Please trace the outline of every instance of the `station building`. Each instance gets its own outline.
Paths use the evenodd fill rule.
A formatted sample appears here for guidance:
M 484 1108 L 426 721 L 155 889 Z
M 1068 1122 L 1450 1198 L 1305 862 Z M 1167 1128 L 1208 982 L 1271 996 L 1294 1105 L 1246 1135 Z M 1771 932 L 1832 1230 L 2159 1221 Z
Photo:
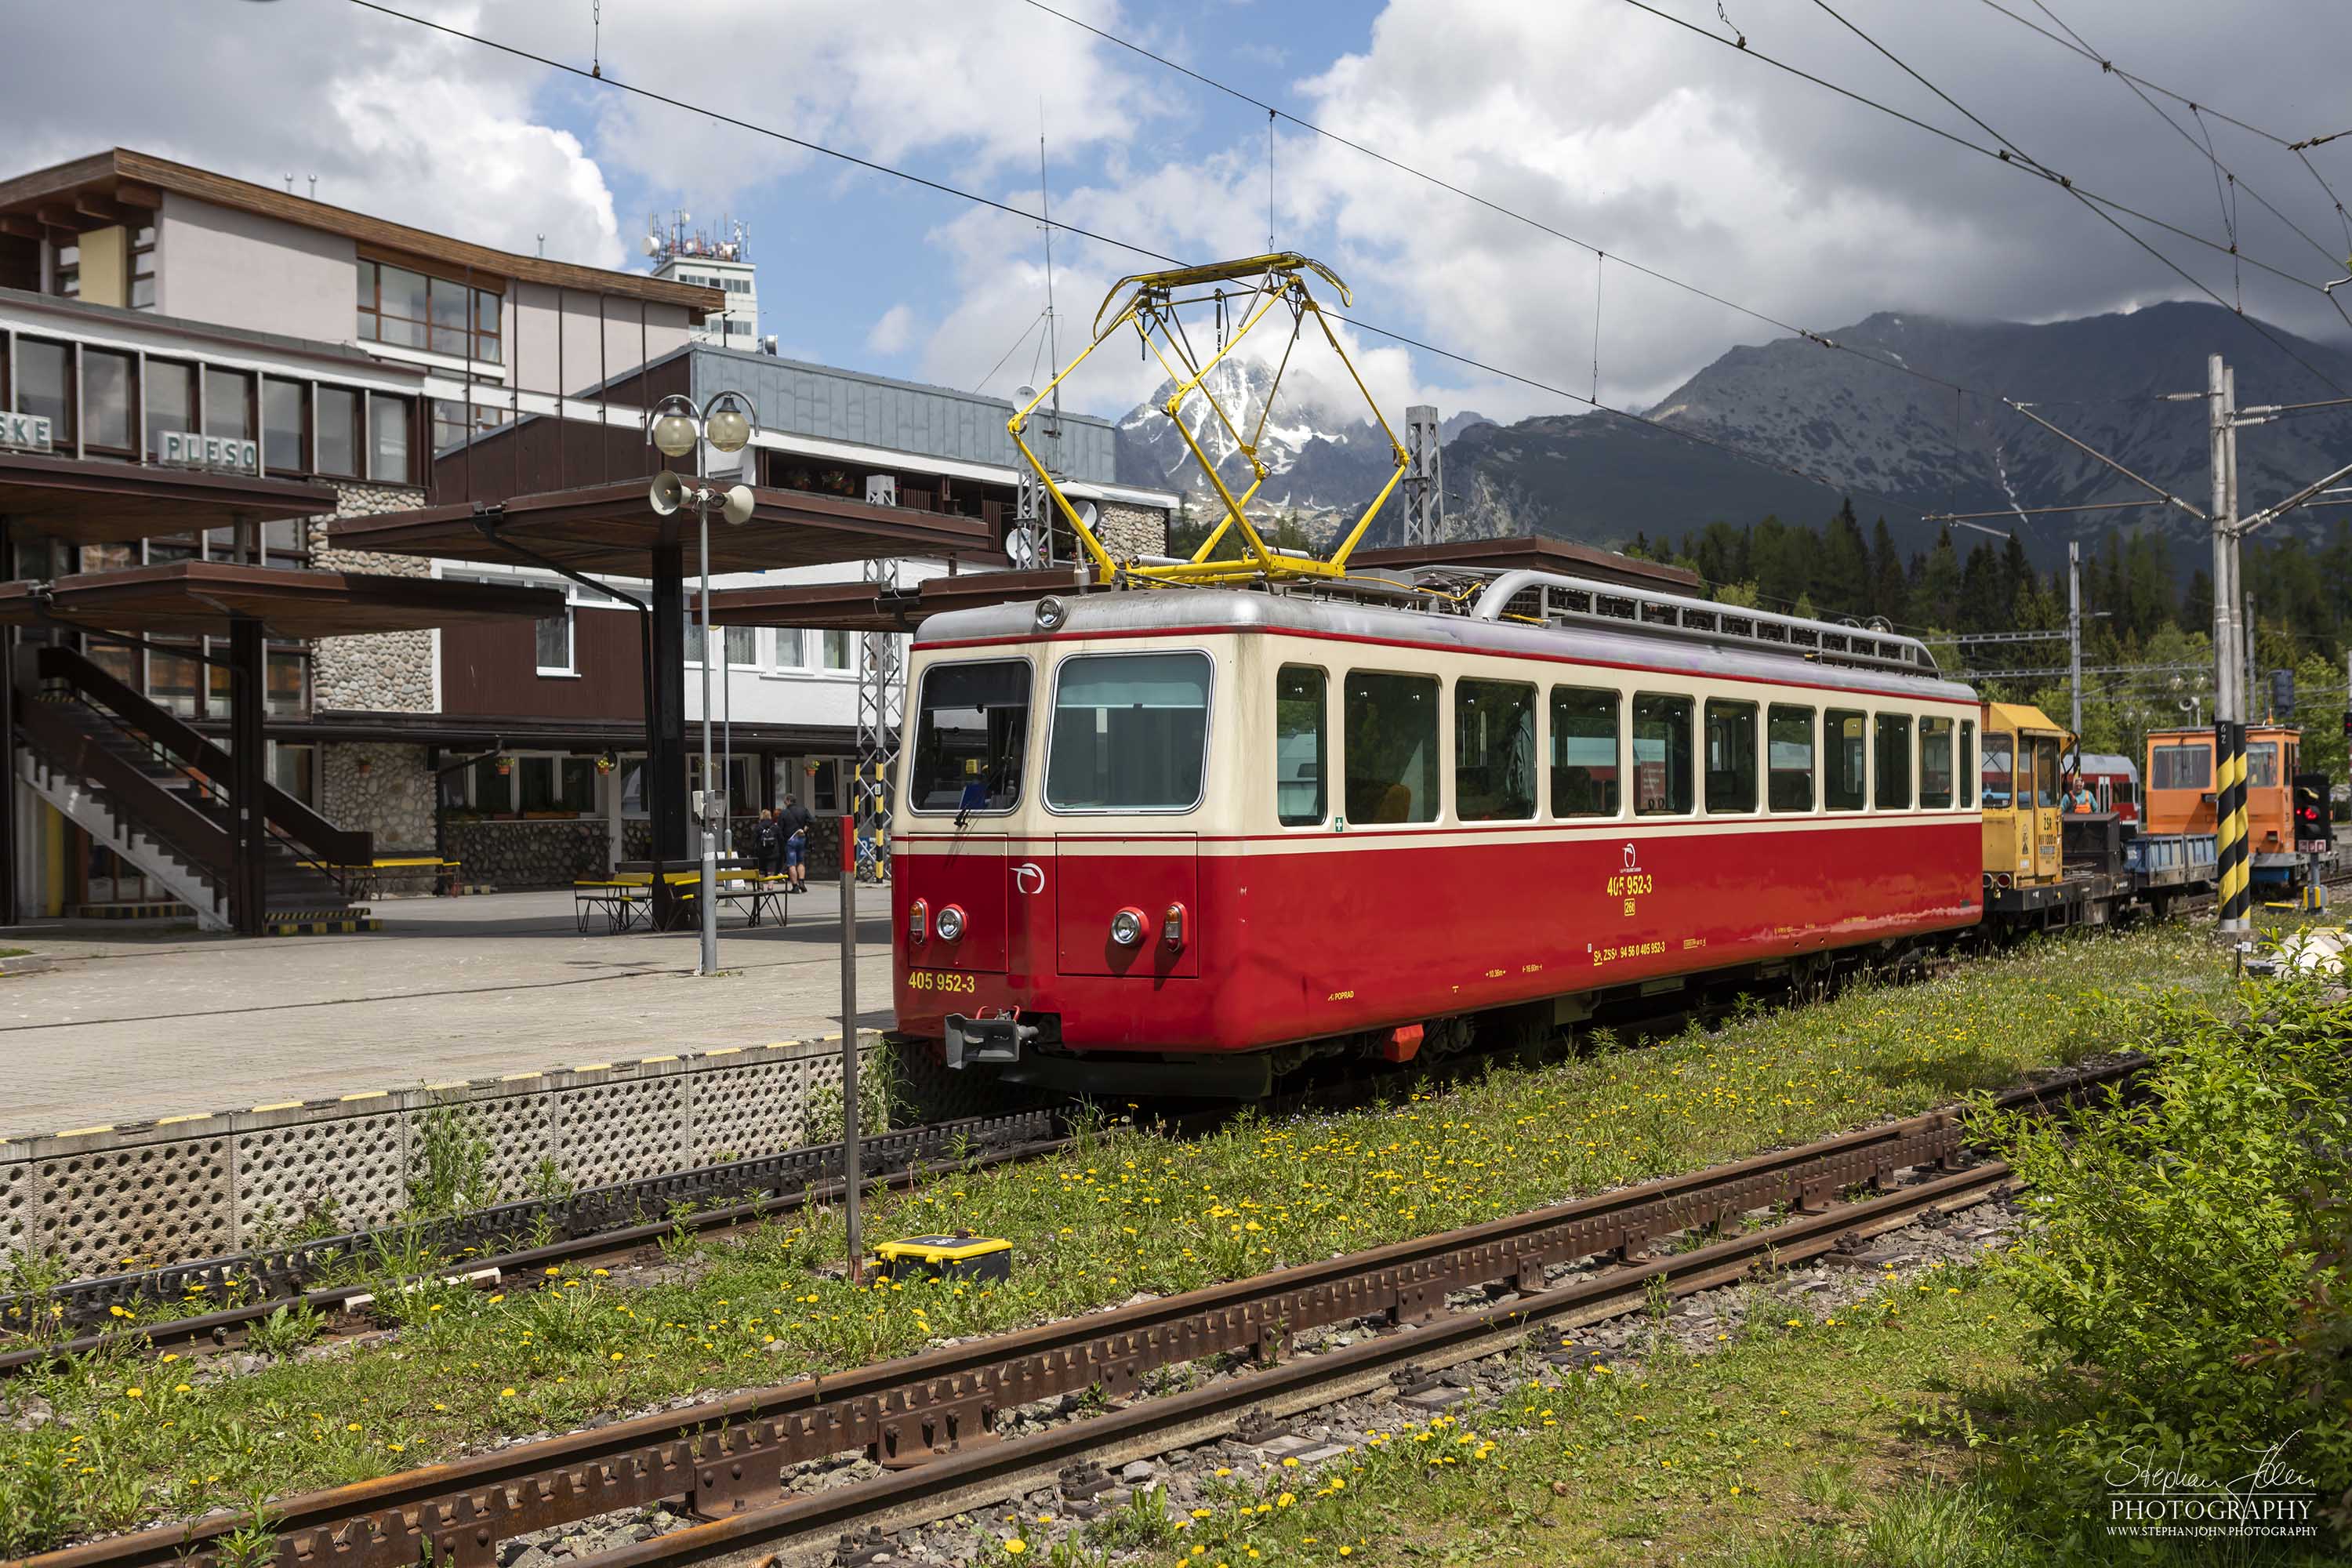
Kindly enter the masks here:
M 269 781 L 325 820 L 372 836 L 379 851 L 431 851 L 463 862 L 466 881 L 509 887 L 561 885 L 651 845 L 646 670 L 650 668 L 643 577 L 587 573 L 594 586 L 532 563 L 350 549 L 338 533 L 395 512 L 498 508 L 646 479 L 663 464 L 642 437 L 644 411 L 664 395 L 742 391 L 758 405 L 761 434 L 732 463 L 778 510 L 777 491 L 852 499 L 826 518 L 873 533 L 929 512 L 943 526 L 906 534 L 956 542 L 887 569 L 902 580 L 999 565 L 1018 489 L 1003 401 L 803 363 L 707 341 L 731 301 L 721 288 L 504 252 L 119 148 L 0 183 L 0 579 L 49 585 L 78 574 L 196 560 L 562 589 L 562 615 L 347 636 L 268 637 L 264 723 Z M 729 795 L 739 813 L 795 795 L 821 811 L 838 810 L 854 736 L 857 633 L 741 626 L 720 632 L 714 708 L 729 730 Z M 97 791 L 29 758 L 10 727 L 6 889 L 22 917 L 189 902 L 183 882 L 143 855 Z M 219 740 L 230 734 L 230 683 L 212 638 L 155 633 L 126 641 L 53 617 L 7 632 L 16 692 L 39 696 L 26 647 L 68 647 L 132 699 Z M 1111 426 L 1066 416 L 1055 460 L 1135 550 L 1160 548 L 1173 496 L 1118 483 Z M 719 585 L 860 577 L 872 539 L 789 572 L 736 572 Z M 683 687 L 660 700 L 698 721 L 702 650 L 693 638 Z

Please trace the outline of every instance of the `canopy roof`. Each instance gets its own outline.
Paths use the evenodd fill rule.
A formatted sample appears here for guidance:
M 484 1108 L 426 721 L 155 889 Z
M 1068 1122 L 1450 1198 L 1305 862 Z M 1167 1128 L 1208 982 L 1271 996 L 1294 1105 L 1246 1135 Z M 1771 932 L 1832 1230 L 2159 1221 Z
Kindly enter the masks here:
M 333 510 L 339 498 L 332 486 L 285 479 L 0 449 L 0 514 L 20 520 L 48 534 L 76 543 L 114 542 L 164 534 L 190 533 L 244 521 L 263 521 L 308 517 Z
M 225 636 L 235 618 L 258 619 L 275 635 L 290 638 L 422 629 L 482 620 L 551 617 L 563 613 L 564 595 L 550 589 L 190 560 L 175 563 L 64 576 L 46 584 L 24 581 L 0 583 L 0 626 L 72 625 L 117 632 Z
M 583 572 L 646 576 L 656 546 L 682 542 L 694 555 L 699 521 L 690 510 L 657 516 L 650 503 L 646 479 L 637 479 L 520 496 L 494 505 L 462 504 L 335 520 L 330 529 L 337 548 L 495 563 L 553 563 Z M 899 556 L 926 556 L 992 549 L 991 527 L 980 518 L 893 507 L 802 490 L 756 488 L 754 516 L 733 526 L 714 515 L 709 525 L 711 571 L 747 572 Z
M 1089 581 L 1081 569 L 1067 565 L 1051 569 L 974 572 L 932 577 L 919 584 L 882 593 L 867 582 L 761 585 L 714 591 L 711 596 L 712 624 L 861 631 L 908 631 L 929 616 L 950 611 L 1075 591 Z M 699 615 L 699 595 L 688 594 L 694 615 Z

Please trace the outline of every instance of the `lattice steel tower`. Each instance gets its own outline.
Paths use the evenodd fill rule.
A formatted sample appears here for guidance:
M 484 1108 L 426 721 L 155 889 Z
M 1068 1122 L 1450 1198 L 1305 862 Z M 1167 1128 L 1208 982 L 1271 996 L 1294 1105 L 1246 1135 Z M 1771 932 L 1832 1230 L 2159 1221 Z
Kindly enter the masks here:
M 900 744 L 905 697 L 905 675 L 899 634 L 886 631 L 865 633 L 859 639 L 856 700 L 856 767 L 851 799 L 859 840 L 853 863 L 859 879 L 879 879 L 886 860 L 888 793 Z M 862 563 L 863 580 L 873 587 L 877 598 L 892 593 L 900 586 L 898 560 L 870 558 Z M 867 500 L 885 505 L 897 505 L 896 479 L 875 477 L 867 480 Z
M 1444 538 L 1442 434 L 1437 409 L 1433 405 L 1413 405 L 1406 408 L 1406 447 L 1409 464 L 1402 483 L 1403 502 L 1402 542 L 1408 545 L 1438 543 Z

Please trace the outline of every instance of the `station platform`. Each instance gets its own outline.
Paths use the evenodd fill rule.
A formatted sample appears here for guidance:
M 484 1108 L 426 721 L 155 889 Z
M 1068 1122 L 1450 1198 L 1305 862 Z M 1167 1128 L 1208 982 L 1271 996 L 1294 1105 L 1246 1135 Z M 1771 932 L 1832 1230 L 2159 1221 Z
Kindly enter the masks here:
M 790 900 L 790 925 L 748 928 L 730 913 L 721 916 L 719 978 L 696 976 L 697 932 L 580 933 L 570 890 L 378 901 L 381 931 L 289 941 L 202 935 L 193 931 L 55 922 L 0 931 L 0 945 L 47 959 L 47 972 L 0 980 L 0 1144 L 153 1121 L 382 1092 L 823 1037 L 838 1032 L 838 884 L 825 881 Z M 861 1027 L 888 1027 L 890 969 L 887 888 L 859 888 Z

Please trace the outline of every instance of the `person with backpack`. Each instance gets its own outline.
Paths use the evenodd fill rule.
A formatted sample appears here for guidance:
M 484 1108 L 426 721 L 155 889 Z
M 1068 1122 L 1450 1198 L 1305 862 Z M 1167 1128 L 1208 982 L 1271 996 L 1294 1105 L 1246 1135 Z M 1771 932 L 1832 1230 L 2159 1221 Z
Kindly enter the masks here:
M 784 854 L 782 831 L 772 808 L 761 808 L 753 833 L 753 848 L 758 873 L 763 877 L 776 875 L 782 868 Z

